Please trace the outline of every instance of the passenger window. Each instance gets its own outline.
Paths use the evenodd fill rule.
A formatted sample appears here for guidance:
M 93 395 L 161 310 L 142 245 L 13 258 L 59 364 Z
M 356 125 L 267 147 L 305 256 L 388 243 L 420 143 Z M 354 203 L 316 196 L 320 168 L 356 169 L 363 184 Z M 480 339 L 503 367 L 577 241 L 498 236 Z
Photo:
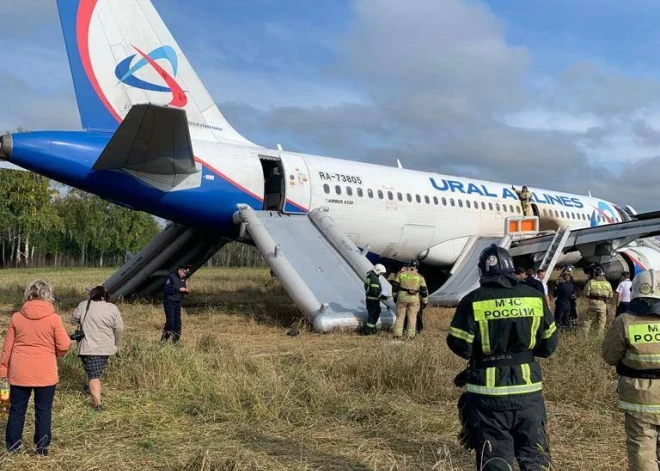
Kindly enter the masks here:
M 555 217 L 558 218 L 559 218 L 559 211 L 557 210 L 553 211 L 555 212 Z
M 496 205 L 496 211 L 499 212 L 500 210 L 500 206 L 498 202 Z
M 463 206 L 463 201 L 462 199 L 458 199 L 458 206 L 462 208 Z
M 564 210 L 560 211 L 561 218 L 565 218 L 564 211 L 562 211 Z
M 379 199 L 383 199 L 384 197 L 384 195 L 382 191 L 380 190 L 377 191 L 378 197 Z
M 502 205 L 503 212 L 507 212 L 507 207 L 506 205 Z
M 493 204 L 491 203 L 488 204 L 490 210 L 493 211 Z
M 425 195 L 424 198 L 426 204 L 430 204 L 430 200 L 428 196 Z
M 486 206 L 485 202 L 481 202 L 481 208 L 482 210 L 486 210 Z
M 467 208 L 471 208 L 471 203 L 468 199 L 466 202 L 466 206 Z
M 348 196 L 352 196 L 353 192 L 352 187 L 346 187 L 346 192 Z
M 450 200 L 450 204 L 453 208 L 455 205 L 455 201 L 452 197 Z
M 388 199 L 391 200 L 395 199 L 394 198 L 393 193 L 390 191 L 388 191 L 387 196 L 388 194 Z
M 398 192 L 397 193 L 397 197 L 399 201 L 403 201 L 403 197 L 402 193 Z
M 513 205 L 510 205 L 509 208 L 510 208 L 510 212 L 513 213 L 514 211 L 514 209 Z
M 342 191 L 341 192 L 341 188 L 338 184 L 335 188 L 335 190 L 337 195 L 341 195 Z
M 443 206 L 447 206 L 447 200 L 444 196 L 442 199 L 442 204 Z
M 479 203 L 476 201 L 475 200 L 473 204 L 475 209 L 479 209 Z
M 408 202 L 412 202 L 412 198 L 411 194 L 407 194 L 406 197 Z
M 330 193 L 330 188 L 328 184 L 324 184 L 323 187 L 325 193 L 328 194 Z
M 364 194 L 362 188 L 358 188 L 357 190 L 357 194 L 359 197 L 363 197 Z
M 373 198 L 374 196 L 373 191 L 372 189 L 368 189 L 367 192 L 369 198 Z
M 547 210 L 545 209 L 543 209 L 543 216 L 546 217 L 547 215 Z
M 516 207 L 516 212 L 517 214 L 521 214 L 521 210 L 520 206 L 516 206 L 515 209 Z
M 433 200 L 434 204 L 437 205 L 439 204 L 439 201 L 437 197 L 435 196 L 434 195 Z
M 421 199 L 420 195 L 417 194 L 416 196 L 415 194 L 415 198 L 417 203 L 421 203 Z

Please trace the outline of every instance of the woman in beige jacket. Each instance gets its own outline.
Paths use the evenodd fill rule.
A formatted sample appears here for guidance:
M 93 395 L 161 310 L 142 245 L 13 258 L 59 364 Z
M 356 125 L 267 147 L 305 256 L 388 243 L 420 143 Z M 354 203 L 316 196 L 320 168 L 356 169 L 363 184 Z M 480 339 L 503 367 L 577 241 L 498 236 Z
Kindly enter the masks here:
M 102 411 L 101 398 L 101 379 L 109 357 L 117 352 L 123 329 L 123 321 L 117 307 L 113 304 L 108 302 L 108 294 L 104 286 L 97 286 L 91 291 L 89 300 L 81 302 L 74 311 L 70 322 L 79 325 L 85 337 L 78 344 L 78 354 L 82 362 L 89 381 L 84 390 L 91 394 L 94 408 L 98 411 Z

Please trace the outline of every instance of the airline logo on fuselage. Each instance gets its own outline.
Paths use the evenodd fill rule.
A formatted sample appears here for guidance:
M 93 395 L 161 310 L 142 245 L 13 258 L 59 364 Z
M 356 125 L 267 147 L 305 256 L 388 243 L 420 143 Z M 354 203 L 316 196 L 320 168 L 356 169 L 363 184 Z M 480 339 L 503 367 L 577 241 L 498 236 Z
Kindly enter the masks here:
M 172 95 L 172 99 L 168 105 L 181 108 L 187 104 L 188 100 L 186 95 L 182 88 L 175 79 L 178 72 L 178 60 L 175 50 L 170 46 L 162 46 L 146 54 L 138 48 L 134 46 L 133 47 L 142 58 L 133 64 L 133 60 L 138 56 L 135 54 L 131 55 L 120 62 L 115 69 L 115 75 L 120 82 L 132 87 L 148 91 L 161 92 L 170 92 Z M 135 74 L 140 70 L 147 66 L 151 66 L 163 80 L 167 86 L 160 85 L 156 83 L 148 82 L 137 77 Z M 170 63 L 174 76 L 170 74 L 156 61 L 164 60 Z
M 478 195 L 491 198 L 508 199 L 515 201 L 519 201 L 517 194 L 511 189 L 504 187 L 500 191 L 490 188 L 486 185 L 481 183 L 477 184 L 472 182 L 466 183 L 453 180 L 443 179 L 437 181 L 434 177 L 430 177 L 430 181 L 433 188 L 439 191 L 468 195 Z M 558 205 L 563 207 L 580 209 L 585 206 L 579 198 L 556 195 L 549 193 L 538 194 L 532 191 L 532 202 L 551 205 Z

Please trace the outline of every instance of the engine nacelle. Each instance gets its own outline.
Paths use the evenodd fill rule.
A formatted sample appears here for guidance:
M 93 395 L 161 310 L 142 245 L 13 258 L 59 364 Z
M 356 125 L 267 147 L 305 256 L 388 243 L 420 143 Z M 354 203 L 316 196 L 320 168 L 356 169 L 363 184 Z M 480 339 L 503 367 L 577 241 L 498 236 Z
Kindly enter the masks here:
M 451 267 L 457 260 L 465 248 L 470 238 L 471 237 L 462 237 L 456 239 L 448 240 L 432 247 L 419 254 L 418 259 L 421 262 L 428 265 L 443 267 Z
M 633 275 L 648 269 L 660 269 L 660 247 L 639 245 L 632 247 L 627 247 L 619 251 L 620 256 L 627 262 L 627 270 Z

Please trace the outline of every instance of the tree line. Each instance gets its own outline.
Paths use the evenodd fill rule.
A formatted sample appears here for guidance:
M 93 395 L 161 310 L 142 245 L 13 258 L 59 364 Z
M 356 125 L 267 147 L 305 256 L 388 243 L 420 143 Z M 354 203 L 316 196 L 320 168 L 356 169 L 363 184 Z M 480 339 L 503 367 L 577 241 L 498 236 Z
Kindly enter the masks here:
M 0 264 L 3 268 L 12 267 L 92 267 L 119 266 L 149 242 L 162 228 L 153 216 L 121 207 L 90 194 L 55 183 L 42 176 L 29 172 L 0 169 Z M 263 259 L 255 248 L 243 244 L 229 243 L 207 263 L 211 266 L 265 266 Z

